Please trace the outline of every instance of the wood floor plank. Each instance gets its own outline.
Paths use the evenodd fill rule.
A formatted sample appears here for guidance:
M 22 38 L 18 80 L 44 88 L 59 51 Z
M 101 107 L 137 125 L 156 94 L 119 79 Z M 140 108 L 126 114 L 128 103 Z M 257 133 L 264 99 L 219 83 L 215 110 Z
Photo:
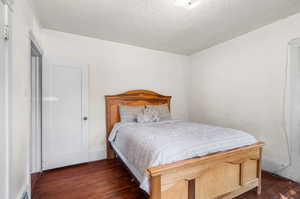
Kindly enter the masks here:
M 118 160 L 102 160 L 95 162 L 48 171 L 43 173 L 42 176 L 36 184 L 36 186 L 33 192 L 33 199 L 147 199 L 146 195 L 139 189 L 137 184 L 132 181 L 132 177 Z M 263 171 L 262 185 L 263 187 L 261 196 L 257 196 L 254 190 L 237 197 L 237 199 L 300 199 L 300 185 L 294 182 L 271 174 Z

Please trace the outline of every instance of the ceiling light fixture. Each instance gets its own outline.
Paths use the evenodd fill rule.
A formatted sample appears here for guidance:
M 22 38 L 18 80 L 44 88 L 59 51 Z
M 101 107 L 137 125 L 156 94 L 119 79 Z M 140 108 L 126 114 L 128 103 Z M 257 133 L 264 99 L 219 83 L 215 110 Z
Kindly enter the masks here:
M 194 0 L 175 0 L 175 6 L 182 7 L 187 9 L 191 9 L 196 7 L 199 3 L 199 0 L 198 1 Z
M 175 0 L 175 5 L 179 7 L 187 7 L 191 5 L 192 3 L 192 1 L 190 0 Z

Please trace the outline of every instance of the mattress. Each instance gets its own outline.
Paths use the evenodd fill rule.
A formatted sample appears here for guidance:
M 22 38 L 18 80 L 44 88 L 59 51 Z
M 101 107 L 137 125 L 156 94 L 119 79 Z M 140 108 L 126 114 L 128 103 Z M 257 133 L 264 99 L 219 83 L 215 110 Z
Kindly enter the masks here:
M 245 132 L 233 129 L 214 126 L 199 123 L 177 120 L 170 120 L 166 121 L 149 123 L 116 123 L 109 137 L 109 140 L 117 153 L 131 171 L 140 182 L 140 188 L 149 193 L 149 179 L 147 173 L 147 168 L 191 158 L 203 156 L 211 153 L 215 153 L 253 144 L 254 144 L 258 141 L 253 136 Z

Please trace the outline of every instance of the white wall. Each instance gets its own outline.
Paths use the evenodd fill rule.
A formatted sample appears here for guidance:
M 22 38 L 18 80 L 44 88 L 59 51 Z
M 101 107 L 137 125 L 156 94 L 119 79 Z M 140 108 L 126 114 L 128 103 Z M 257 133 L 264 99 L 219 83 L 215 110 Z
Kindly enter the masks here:
M 300 37 L 300 14 L 298 14 L 277 22 L 224 43 L 200 52 L 191 56 L 190 84 L 189 97 L 191 106 L 189 110 L 190 114 L 190 119 L 197 121 L 235 128 L 244 130 L 255 135 L 258 139 L 266 142 L 266 146 L 264 152 L 264 168 L 274 171 L 279 168 L 281 164 L 285 165 L 289 163 L 287 145 L 283 126 L 284 120 L 284 93 L 287 57 L 288 42 L 295 38 Z M 294 166 L 283 172 L 281 174 L 300 181 L 300 171 Z M 299 155 L 294 161 L 300 161 Z
M 30 58 L 30 42 L 29 31 L 33 31 L 37 37 L 39 34 L 39 25 L 31 5 L 31 1 L 25 0 L 15 0 L 13 6 L 12 29 L 12 60 L 10 81 L 11 101 L 10 99 L 11 107 L 11 139 L 10 143 L 11 147 L 10 178 L 10 198 L 13 199 L 18 198 L 23 192 L 29 181 L 28 171 L 29 171 L 28 165 L 29 157 L 29 139 L 31 128 L 31 118 L 30 95 L 31 82 L 30 75 L 31 77 Z
M 89 64 L 89 142 L 90 160 L 103 158 L 105 153 L 105 106 L 104 95 L 116 94 L 133 89 L 147 89 L 156 91 L 162 94 L 173 96 L 172 103 L 172 111 L 174 118 L 188 119 L 186 92 L 187 74 L 189 62 L 188 57 L 157 51 L 111 42 L 60 32 L 48 30 L 43 30 L 43 45 L 46 57 L 52 59 L 57 59 L 68 60 L 84 64 Z

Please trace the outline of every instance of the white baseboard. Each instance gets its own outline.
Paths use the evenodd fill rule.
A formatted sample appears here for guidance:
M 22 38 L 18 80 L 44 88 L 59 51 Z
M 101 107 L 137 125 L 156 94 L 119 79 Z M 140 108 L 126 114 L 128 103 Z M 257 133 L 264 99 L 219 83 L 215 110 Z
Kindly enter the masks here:
M 88 161 L 90 162 L 100 160 L 106 159 L 106 151 L 104 150 L 97 150 L 95 151 L 89 151 L 89 156 Z
M 282 168 L 283 168 L 289 163 L 284 163 L 279 161 L 277 162 L 276 162 L 265 157 L 264 157 L 262 162 L 262 166 L 263 170 L 270 171 L 268 172 L 274 173 Z

